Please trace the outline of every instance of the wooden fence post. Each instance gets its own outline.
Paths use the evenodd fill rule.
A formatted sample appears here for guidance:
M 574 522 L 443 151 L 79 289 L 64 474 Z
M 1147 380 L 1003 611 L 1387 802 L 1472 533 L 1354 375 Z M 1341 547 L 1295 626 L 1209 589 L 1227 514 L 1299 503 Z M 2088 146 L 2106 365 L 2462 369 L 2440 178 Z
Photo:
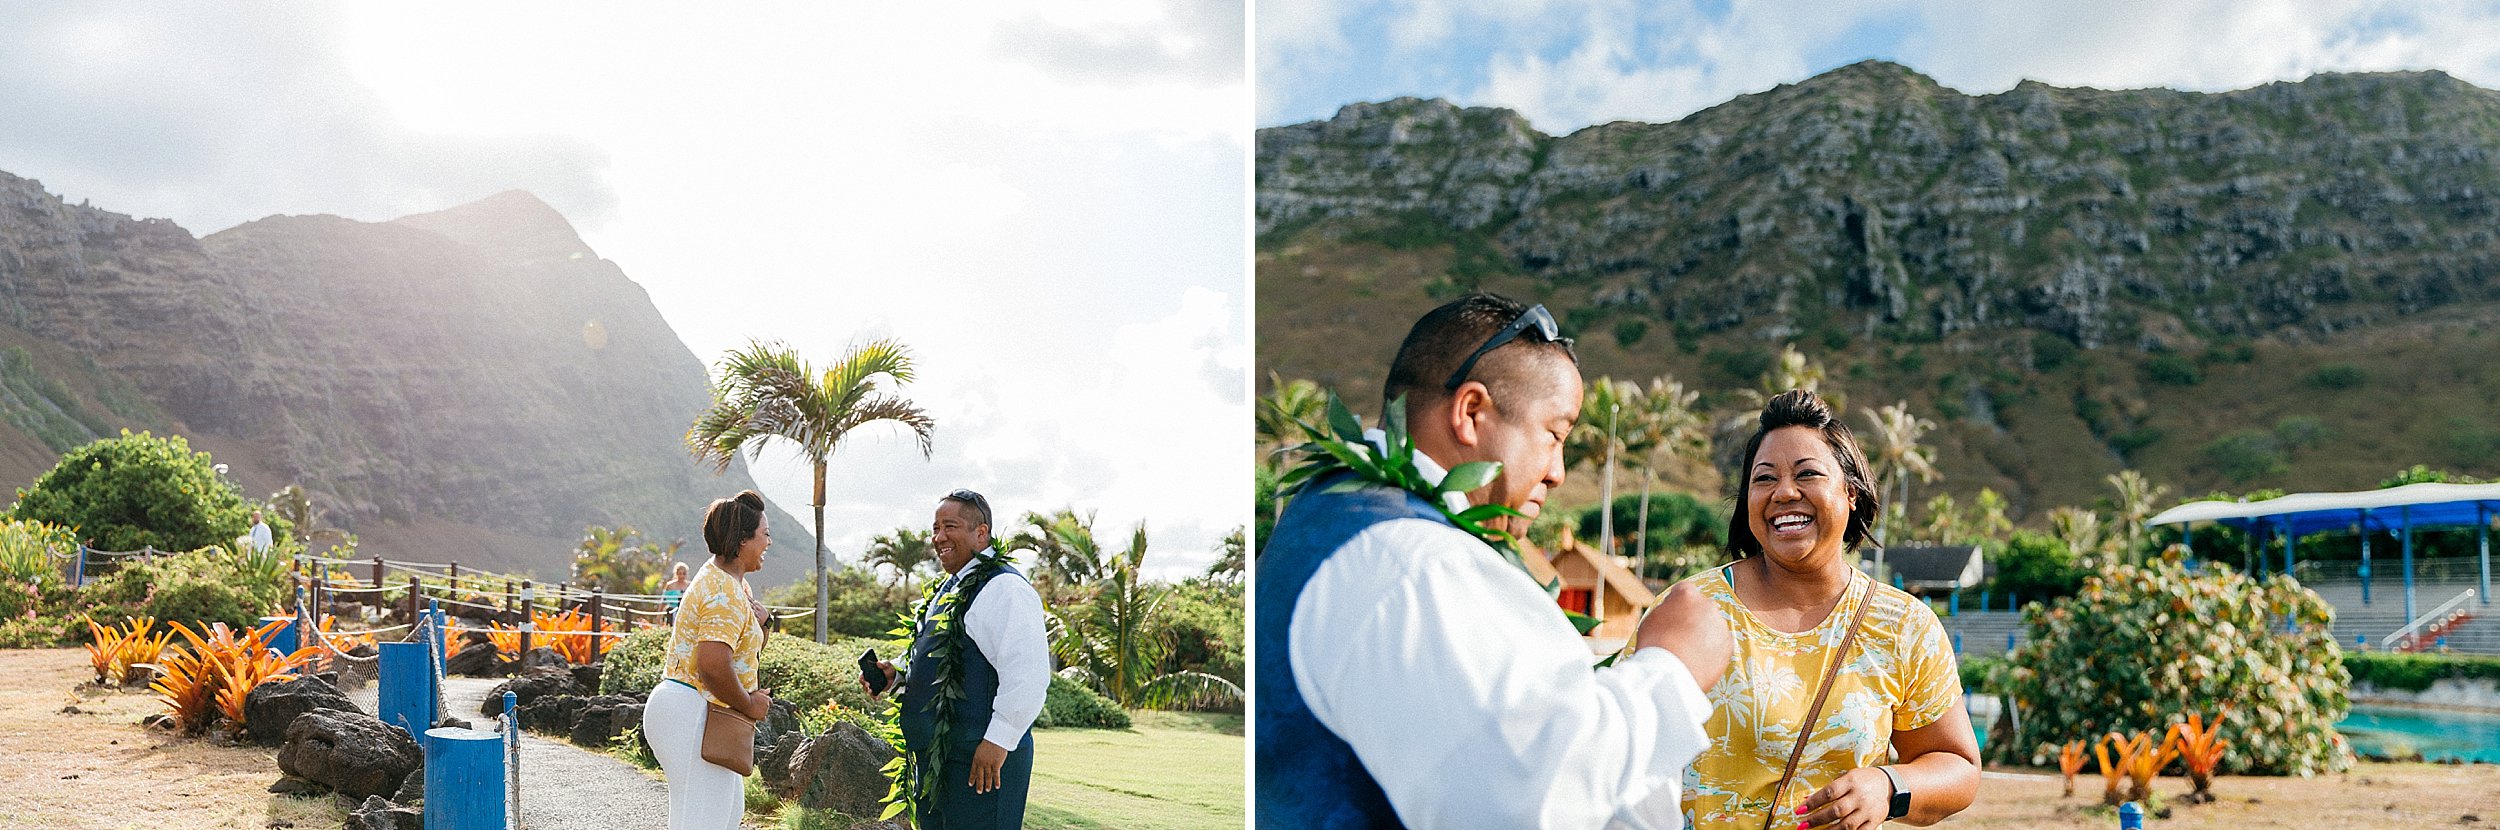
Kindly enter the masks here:
M 521 615 L 519 623 L 520 628 L 519 657 L 526 657 L 532 647 L 533 621 L 534 609 L 532 601 L 534 592 L 532 580 L 523 579 L 519 594 Z
M 408 578 L 408 619 L 413 624 L 418 620 L 422 607 L 419 600 L 420 594 L 419 578 L 412 573 Z

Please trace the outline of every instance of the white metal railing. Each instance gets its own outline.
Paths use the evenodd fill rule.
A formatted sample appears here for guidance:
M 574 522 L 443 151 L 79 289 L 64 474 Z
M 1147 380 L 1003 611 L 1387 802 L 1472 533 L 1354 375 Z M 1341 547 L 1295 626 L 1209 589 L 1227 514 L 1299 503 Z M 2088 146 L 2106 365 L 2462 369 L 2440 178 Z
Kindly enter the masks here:
M 2402 628 L 2384 638 L 2380 648 L 2392 648 L 2402 639 L 2445 617 L 2449 613 L 2478 596 L 2478 590 L 2469 588 L 2428 612 L 2417 617 Z

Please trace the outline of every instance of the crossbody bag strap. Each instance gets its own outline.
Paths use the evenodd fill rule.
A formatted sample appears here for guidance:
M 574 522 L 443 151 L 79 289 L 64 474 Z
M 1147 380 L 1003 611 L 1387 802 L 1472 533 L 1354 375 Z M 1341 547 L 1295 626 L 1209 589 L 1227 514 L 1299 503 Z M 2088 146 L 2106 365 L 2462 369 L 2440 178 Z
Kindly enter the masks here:
M 1864 618 L 1872 604 L 1871 584 L 1849 621 L 1847 630 L 1837 652 L 1830 658 L 1806 718 L 1801 726 L 1781 777 L 1772 794 L 1763 825 L 1763 830 L 1769 830 L 1778 818 L 1777 813 L 1786 788 L 1790 785 L 1805 746 L 1816 729 L 1816 725 L 1841 667 L 1847 660 Z

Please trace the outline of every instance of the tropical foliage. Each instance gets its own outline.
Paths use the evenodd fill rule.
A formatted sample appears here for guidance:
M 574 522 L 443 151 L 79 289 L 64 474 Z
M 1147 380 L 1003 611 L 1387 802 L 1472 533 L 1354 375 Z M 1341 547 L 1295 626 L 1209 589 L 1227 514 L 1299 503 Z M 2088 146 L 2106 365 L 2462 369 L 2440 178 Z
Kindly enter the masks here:
M 243 630 L 241 635 L 222 623 L 210 625 L 204 632 L 178 622 L 171 626 L 188 644 L 186 649 L 171 650 L 150 666 L 158 676 L 150 687 L 168 707 L 178 733 L 197 736 L 221 715 L 238 729 L 247 726 L 243 704 L 251 690 L 266 681 L 292 679 L 291 671 L 312 659 L 318 648 L 310 645 L 288 654 L 277 654 L 268 644 L 278 629 L 289 623 L 282 620 Z
M 2176 549 L 2144 565 L 2105 565 L 2074 596 L 2025 609 L 2030 639 L 2014 652 L 2006 688 L 2018 709 L 2019 734 L 1998 747 L 2039 747 L 2028 762 L 2039 765 L 2062 742 L 2112 733 L 2158 732 L 2194 713 L 2228 710 L 2243 729 L 2243 739 L 2221 751 L 2215 768 L 2226 773 L 2305 774 L 2344 769 L 2352 754 L 2332 727 L 2348 710 L 2346 670 L 2330 629 L 2331 609 L 2313 593 L 2279 575 L 2256 581 L 2210 561 L 2191 571 Z
M 252 506 L 231 483 L 222 477 L 208 454 L 195 452 L 181 435 L 158 438 L 146 432 L 133 434 L 125 430 L 119 437 L 96 441 L 68 452 L 28 488 L 20 488 L 10 516 L 69 528 L 92 546 L 105 550 L 124 551 L 151 548 L 164 551 L 188 551 L 229 542 L 249 530 Z M 269 522 L 281 540 L 290 532 L 282 517 Z
M 880 340 L 852 349 L 821 373 L 786 346 L 758 342 L 728 354 L 717 367 L 710 407 L 698 416 L 685 438 L 695 456 L 724 472 L 742 450 L 755 455 L 775 439 L 790 444 L 812 466 L 815 551 L 815 640 L 826 642 L 829 592 L 823 522 L 828 461 L 852 430 L 877 422 L 899 424 L 912 432 L 925 459 L 932 453 L 935 420 L 911 401 L 889 390 L 910 383 L 916 374 L 908 350 L 897 341 Z
M 99 684 L 122 686 L 145 678 L 145 670 L 137 667 L 156 663 L 176 633 L 172 630 L 155 631 L 155 619 L 143 617 L 130 620 L 121 627 L 104 626 L 82 615 L 81 619 L 93 634 L 93 641 L 86 646 Z
M 663 545 L 645 538 L 632 525 L 615 527 L 589 526 L 575 548 L 572 564 L 572 579 L 575 584 L 613 594 L 652 594 L 657 592 L 684 543 L 681 538 Z
M 1128 549 L 1111 559 L 1109 572 L 1096 582 L 1091 600 L 1074 607 L 1050 609 L 1055 636 L 1052 647 L 1070 677 L 1088 684 L 1125 708 L 1163 708 L 1228 703 L 1241 699 L 1244 693 L 1238 683 L 1213 674 L 1194 670 L 1165 671 L 1164 663 L 1172 648 L 1171 636 L 1154 624 L 1161 606 L 1173 595 L 1169 587 L 1148 583 L 1141 572 L 1149 541 L 1142 521 L 1135 529 Z
M 0 518 L 0 584 L 56 585 L 64 582 L 63 569 L 64 558 L 74 556 L 78 550 L 77 539 L 67 528 L 39 521 Z
M 913 575 L 934 570 L 937 559 L 929 531 L 904 527 L 873 537 L 864 553 L 863 563 L 871 567 L 883 566 L 893 573 L 893 587 L 899 591 L 909 591 Z

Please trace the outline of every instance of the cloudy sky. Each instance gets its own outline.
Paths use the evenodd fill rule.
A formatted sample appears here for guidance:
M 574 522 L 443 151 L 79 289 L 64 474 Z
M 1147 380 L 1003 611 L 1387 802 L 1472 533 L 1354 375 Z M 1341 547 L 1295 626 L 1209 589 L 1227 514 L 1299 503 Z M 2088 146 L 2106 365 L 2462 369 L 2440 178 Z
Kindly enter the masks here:
M 1263 126 L 1326 118 L 1346 103 L 1412 95 L 1517 109 L 1541 129 L 1555 134 L 1614 120 L 1668 121 L 1727 100 L 1868 58 L 1894 59 L 1968 94 L 2001 92 L 2028 78 L 2062 86 L 2165 87 L 2218 92 L 2322 72 L 2437 68 L 2485 87 L 2500 88 L 2500 3 L 2357 0 L 2130 0 L 2090 3 L 1989 0 L 1864 0 L 1842 4 L 1812 0 L 1446 0 L 1259 0 L 1256 8 L 1257 122 Z
M 835 456 L 826 535 L 837 557 L 854 558 L 872 533 L 926 525 L 934 496 L 958 485 L 983 489 L 1003 513 L 1070 507 L 1098 512 L 1098 529 L 1121 545 L 1132 522 L 1151 520 L 1151 568 L 1171 577 L 1202 569 L 1222 536 L 1247 517 L 1247 390 L 1245 13 L 1239 0 L 1090 0 L 1062 3 L 864 3 L 746 6 L 734 17 L 691 4 L 14 4 L 0 22 L 0 169 L 37 179 L 66 198 L 142 217 L 169 217 L 201 236 L 270 214 L 334 214 L 372 222 L 446 207 L 520 187 L 566 214 L 596 250 L 642 284 L 688 346 L 707 363 L 751 338 L 782 340 L 823 361 L 868 338 L 895 336 L 916 349 L 922 379 L 905 391 L 938 419 L 936 459 L 924 462 L 899 431 L 874 428 Z M 790 456 L 769 453 L 756 471 L 768 497 L 804 516 L 807 471 Z

